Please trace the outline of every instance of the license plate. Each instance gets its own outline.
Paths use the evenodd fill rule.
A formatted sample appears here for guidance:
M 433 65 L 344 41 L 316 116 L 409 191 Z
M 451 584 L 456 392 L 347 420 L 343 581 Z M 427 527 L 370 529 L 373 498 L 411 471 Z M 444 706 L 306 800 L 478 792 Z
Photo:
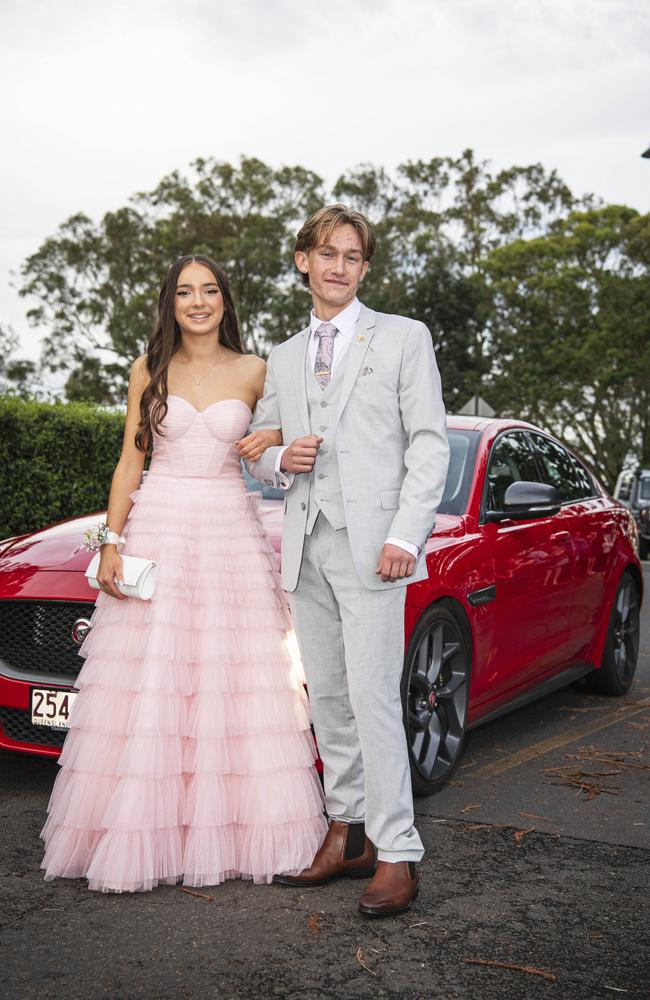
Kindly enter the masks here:
M 61 729 L 68 729 L 70 712 L 77 693 L 66 690 L 52 689 L 32 688 L 31 693 L 31 724 Z

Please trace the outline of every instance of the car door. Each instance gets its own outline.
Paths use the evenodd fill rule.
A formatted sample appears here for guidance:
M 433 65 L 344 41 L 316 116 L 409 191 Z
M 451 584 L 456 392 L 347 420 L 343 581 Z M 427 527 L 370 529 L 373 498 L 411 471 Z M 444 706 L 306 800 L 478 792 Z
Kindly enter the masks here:
M 611 501 L 600 493 L 588 472 L 581 463 L 557 442 L 539 433 L 531 433 L 531 442 L 541 464 L 544 481 L 558 489 L 562 498 L 562 509 L 557 518 L 571 534 L 574 552 L 573 575 L 573 592 L 566 636 L 566 648 L 571 659 L 580 660 L 602 620 L 602 615 L 610 613 L 604 605 L 611 590 L 607 584 L 607 577 L 611 564 L 610 554 L 617 542 L 617 525 L 612 513 Z
M 482 530 L 492 548 L 495 571 L 495 613 L 494 648 L 492 658 L 491 697 L 526 686 L 566 657 L 565 639 L 572 593 L 573 553 L 571 537 L 566 525 L 553 515 L 525 521 L 508 520 L 483 524 Z M 489 509 L 502 510 L 506 489 L 515 481 L 542 482 L 541 471 L 525 430 L 513 430 L 502 433 L 493 443 L 488 462 L 482 514 Z

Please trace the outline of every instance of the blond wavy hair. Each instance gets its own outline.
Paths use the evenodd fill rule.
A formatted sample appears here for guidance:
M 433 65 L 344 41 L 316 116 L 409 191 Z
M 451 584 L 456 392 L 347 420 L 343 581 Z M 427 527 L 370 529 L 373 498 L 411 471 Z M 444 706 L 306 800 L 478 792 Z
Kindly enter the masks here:
M 327 242 L 334 228 L 341 225 L 351 225 L 356 231 L 360 239 L 364 260 L 368 263 L 374 255 L 376 239 L 373 227 L 369 220 L 360 212 L 351 210 L 344 204 L 339 203 L 326 206 L 310 216 L 298 232 L 293 252 L 302 252 L 306 254 Z M 309 275 L 301 272 L 302 281 L 308 288 L 309 284 Z

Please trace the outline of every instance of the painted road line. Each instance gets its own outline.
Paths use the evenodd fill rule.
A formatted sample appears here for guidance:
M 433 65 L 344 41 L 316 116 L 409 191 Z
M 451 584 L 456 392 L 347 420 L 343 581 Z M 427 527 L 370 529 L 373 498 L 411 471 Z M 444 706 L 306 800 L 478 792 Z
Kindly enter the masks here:
M 570 732 L 544 740 L 499 759 L 475 770 L 468 768 L 463 771 L 463 778 L 491 778 L 547 753 L 626 720 L 650 708 L 650 697 L 642 701 L 626 706 L 618 710 L 606 720 L 599 719 L 578 728 L 572 728 Z

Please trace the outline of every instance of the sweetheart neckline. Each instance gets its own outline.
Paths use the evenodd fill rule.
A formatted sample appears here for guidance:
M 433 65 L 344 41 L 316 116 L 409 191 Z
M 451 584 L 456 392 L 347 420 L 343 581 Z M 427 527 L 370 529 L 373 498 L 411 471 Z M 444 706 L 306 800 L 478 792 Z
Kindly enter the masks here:
M 168 397 L 180 399 L 194 410 L 196 414 L 202 414 L 213 407 L 228 402 L 236 402 L 240 403 L 252 414 L 253 412 L 251 408 L 241 399 L 235 397 L 218 400 L 212 403 L 200 410 L 195 407 L 189 400 L 177 394 L 172 394 L 168 393 Z

